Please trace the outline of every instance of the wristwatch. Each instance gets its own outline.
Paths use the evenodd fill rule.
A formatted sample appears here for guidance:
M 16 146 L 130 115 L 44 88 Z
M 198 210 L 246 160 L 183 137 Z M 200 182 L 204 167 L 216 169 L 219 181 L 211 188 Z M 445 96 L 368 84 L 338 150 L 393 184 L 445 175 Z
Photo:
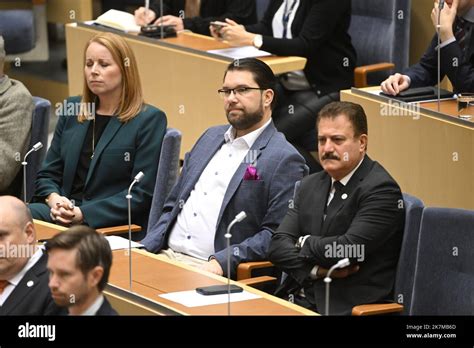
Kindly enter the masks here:
M 258 49 L 260 49 L 262 47 L 263 43 L 263 39 L 262 35 L 255 35 L 255 37 L 253 39 L 253 46 L 257 48 Z

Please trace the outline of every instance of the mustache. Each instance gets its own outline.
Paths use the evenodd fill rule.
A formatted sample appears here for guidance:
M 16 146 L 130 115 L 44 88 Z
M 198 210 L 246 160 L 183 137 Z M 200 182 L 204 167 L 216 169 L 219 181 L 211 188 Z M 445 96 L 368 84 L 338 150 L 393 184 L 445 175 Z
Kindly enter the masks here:
M 325 153 L 324 155 L 323 153 L 322 160 L 332 159 L 335 160 L 339 160 L 340 158 L 336 155 L 333 153 Z

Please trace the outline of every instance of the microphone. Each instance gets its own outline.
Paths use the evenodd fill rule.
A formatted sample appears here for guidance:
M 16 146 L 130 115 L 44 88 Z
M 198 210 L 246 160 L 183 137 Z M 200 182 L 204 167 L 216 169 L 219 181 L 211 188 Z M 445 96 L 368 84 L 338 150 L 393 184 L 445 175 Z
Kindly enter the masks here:
M 438 42 L 437 63 L 437 111 L 440 112 L 440 90 L 441 76 L 440 72 L 441 66 L 440 68 L 441 63 L 440 48 L 441 43 L 440 34 L 440 22 L 441 10 L 443 9 L 445 1 L 444 0 L 440 0 L 438 4 L 438 11 L 437 24 L 436 29 Z
M 234 219 L 229 225 L 227 229 L 227 233 L 223 236 L 227 239 L 227 273 L 228 287 L 227 291 L 228 295 L 228 316 L 230 316 L 230 296 L 231 292 L 230 285 L 230 240 L 232 236 L 230 232 L 231 228 L 237 223 L 238 223 L 244 220 L 247 216 L 245 212 L 241 211 L 240 213 L 236 215 Z
M 23 167 L 23 184 L 24 202 L 26 205 L 27 201 L 27 184 L 26 179 L 27 181 L 26 174 L 26 167 L 28 163 L 26 162 L 26 158 L 28 157 L 30 153 L 35 152 L 42 148 L 43 146 L 44 145 L 40 142 L 38 142 L 25 154 L 23 162 L 21 163 Z
M 329 314 L 329 290 L 330 292 L 329 286 L 332 280 L 330 277 L 331 273 L 336 269 L 344 268 L 345 267 L 349 266 L 350 263 L 348 258 L 344 258 L 331 267 L 328 272 L 325 278 L 324 277 L 324 281 L 326 284 L 326 291 L 325 308 L 325 312 L 327 317 Z
M 131 247 L 131 239 L 132 241 L 131 232 L 131 198 L 132 200 L 131 190 L 134 185 L 142 180 L 145 175 L 141 170 L 134 178 L 134 179 L 129 187 L 128 192 L 127 196 L 126 194 L 126 198 L 128 201 L 128 226 L 129 228 L 128 233 L 129 245 L 128 249 L 129 257 L 129 283 L 130 291 L 132 291 L 132 268 Z

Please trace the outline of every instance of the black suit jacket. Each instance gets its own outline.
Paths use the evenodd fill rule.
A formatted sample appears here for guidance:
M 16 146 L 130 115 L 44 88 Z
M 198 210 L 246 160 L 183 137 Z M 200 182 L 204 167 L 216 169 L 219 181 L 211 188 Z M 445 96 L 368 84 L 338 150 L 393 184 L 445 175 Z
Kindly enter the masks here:
M 465 43 L 469 46 L 464 56 L 457 41 L 451 43 L 441 49 L 440 57 L 441 65 L 441 80 L 447 75 L 451 82 L 456 93 L 465 92 L 474 92 L 474 32 L 470 37 L 469 43 Z M 432 86 L 437 84 L 437 70 L 438 54 L 436 48 L 438 44 L 437 34 L 432 40 L 428 48 L 418 63 L 408 68 L 404 73 L 410 77 L 411 81 L 410 87 Z M 471 30 L 474 30 L 473 24 Z
M 99 309 L 96 313 L 96 316 L 117 316 L 118 314 L 114 308 L 111 305 L 107 299 L 107 298 L 104 297 L 104 301 Z
M 318 265 L 328 269 L 345 257 L 350 257 L 352 263 L 359 263 L 360 270 L 346 278 L 334 279 L 331 284 L 330 314 L 350 314 L 352 307 L 360 304 L 371 303 L 388 299 L 393 300 L 393 288 L 403 232 L 404 220 L 403 200 L 399 186 L 383 167 L 367 156 L 344 188 L 345 198 L 322 220 L 331 184 L 331 177 L 325 172 L 317 173 L 303 179 L 295 199 L 294 207 L 290 209 L 272 239 L 269 252 L 269 259 L 289 276 L 277 291 L 277 295 L 286 295 L 304 286 L 307 299 L 320 311 L 324 310 L 325 298 L 325 284 L 322 278 L 309 282 L 309 274 L 314 265 Z M 333 245 L 360 245 L 363 255 L 339 255 Z M 298 238 L 307 235 L 311 235 L 300 250 L 294 246 Z
M 49 280 L 49 274 L 46 267 L 47 263 L 47 256 L 45 253 L 32 268 L 25 274 L 23 278 L 0 308 L 0 315 L 20 315 L 24 316 L 35 315 L 54 315 L 65 314 L 66 310 L 57 306 L 52 299 L 48 284 Z
M 282 4 L 284 0 L 272 0 L 269 5 L 261 22 L 255 25 L 246 26 L 247 31 L 263 35 L 263 45 L 260 49 L 282 56 L 302 56 L 308 59 L 305 69 L 305 75 L 319 96 L 349 88 L 353 85 L 353 72 L 356 65 L 356 53 L 348 33 L 351 16 L 351 0 L 301 0 L 291 27 L 293 39 L 274 38 L 272 27 L 273 17 Z
M 210 35 L 209 26 L 211 21 L 225 21 L 225 18 L 229 18 L 241 24 L 252 24 L 257 22 L 257 17 L 256 13 L 255 0 L 201 0 L 200 17 L 184 18 L 184 28 L 203 35 Z M 185 0 L 164 0 L 163 5 L 163 11 L 164 15 L 170 15 L 182 17 L 185 7 Z M 160 15 L 160 8 L 159 1 L 154 1 L 150 7 L 155 13 L 158 18 Z

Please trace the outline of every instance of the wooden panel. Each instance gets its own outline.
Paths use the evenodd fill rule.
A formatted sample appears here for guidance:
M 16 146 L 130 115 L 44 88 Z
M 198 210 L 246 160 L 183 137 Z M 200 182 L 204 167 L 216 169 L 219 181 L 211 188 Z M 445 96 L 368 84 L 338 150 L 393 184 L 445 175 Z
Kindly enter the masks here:
M 474 180 L 472 179 L 474 171 L 474 128 L 461 125 L 428 115 L 422 108 L 419 112 L 404 115 L 396 105 L 378 101 L 375 97 L 358 95 L 348 91 L 342 91 L 341 100 L 354 102 L 362 105 L 367 115 L 369 132 L 368 154 L 373 159 L 379 162 L 386 168 L 399 184 L 404 192 L 414 195 L 422 199 L 427 206 L 435 206 L 470 209 L 474 209 Z M 450 112 L 455 112 L 452 100 L 442 107 Z
M 59 23 L 65 24 L 71 22 L 93 20 L 93 0 L 47 0 L 47 14 L 48 22 Z

